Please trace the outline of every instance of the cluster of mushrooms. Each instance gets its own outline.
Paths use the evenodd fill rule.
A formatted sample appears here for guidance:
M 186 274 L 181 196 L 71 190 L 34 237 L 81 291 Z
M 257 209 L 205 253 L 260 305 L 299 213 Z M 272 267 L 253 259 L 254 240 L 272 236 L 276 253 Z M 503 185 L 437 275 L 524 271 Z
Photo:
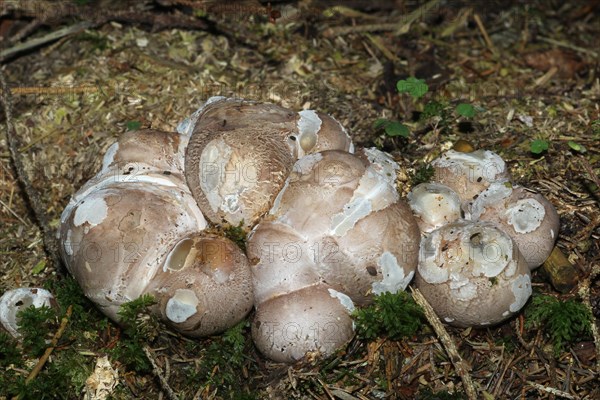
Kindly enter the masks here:
M 353 338 L 352 312 L 356 306 L 368 305 L 376 294 L 403 291 L 416 274 L 415 283 L 443 320 L 457 326 L 481 326 L 500 322 L 520 310 L 531 294 L 530 270 L 541 264 L 550 252 L 558 231 L 558 218 L 551 204 L 539 195 L 511 184 L 504 162 L 491 151 L 464 153 L 448 151 L 432 163 L 436 171 L 435 182 L 415 186 L 406 203 L 396 190 L 397 163 L 388 155 L 376 149 L 355 149 L 345 129 L 331 116 L 310 110 L 296 112 L 271 104 L 215 96 L 177 127 L 178 133 L 144 130 L 126 133 L 106 151 L 100 172 L 74 195 L 62 214 L 59 234 L 62 258 L 89 298 L 109 317 L 118 322 L 120 305 L 149 293 L 157 300 L 152 310 L 174 329 L 193 338 L 219 333 L 236 324 L 255 308 L 251 334 L 258 349 L 267 357 L 278 362 L 295 362 L 309 353 L 331 354 Z M 230 240 L 207 228 L 217 226 L 241 227 L 247 234 L 246 253 Z

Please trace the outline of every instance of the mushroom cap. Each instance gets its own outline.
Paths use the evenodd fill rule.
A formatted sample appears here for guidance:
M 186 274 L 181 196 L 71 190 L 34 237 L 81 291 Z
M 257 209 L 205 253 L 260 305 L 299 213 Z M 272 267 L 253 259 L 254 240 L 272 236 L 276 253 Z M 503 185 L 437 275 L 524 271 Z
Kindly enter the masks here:
M 233 326 L 244 318 L 253 307 L 252 278 L 247 258 L 237 245 L 228 239 L 204 233 L 190 234 L 178 242 L 168 254 L 164 263 L 152 280 L 145 292 L 151 294 L 157 299 L 159 312 L 163 319 L 180 332 L 192 337 L 206 336 L 221 332 Z
M 491 185 L 475 199 L 470 208 L 470 215 L 473 220 L 491 221 L 495 223 L 513 238 L 530 269 L 538 268 L 548 257 L 552 251 L 560 228 L 560 218 L 553 205 L 542 195 L 522 187 L 500 182 Z
M 298 232 L 288 225 L 275 221 L 265 221 L 259 223 L 250 234 L 247 241 L 247 253 L 252 265 L 252 269 L 255 303 L 258 305 L 270 298 L 289 293 L 318 282 L 320 278 L 313 265 L 312 252 L 308 251 L 310 244 Z
M 151 169 L 167 175 L 175 174 L 183 179 L 184 157 L 184 150 L 188 142 L 188 137 L 177 133 L 148 129 L 133 131 L 126 131 L 119 139 L 108 148 L 103 158 L 102 168 L 99 174 L 104 175 L 109 169 L 127 175 L 139 175 L 142 171 Z
M 452 189 L 445 185 L 434 182 L 429 182 L 417 185 L 408 193 L 407 197 L 408 203 L 412 210 L 416 218 L 421 232 L 427 233 L 444 225 L 461 219 L 461 201 L 458 195 Z
M 194 200 L 185 187 L 141 184 L 113 181 L 109 178 L 96 187 L 82 187 L 83 192 L 75 195 L 61 217 L 62 222 L 59 234 L 61 245 L 61 254 L 69 271 L 76 279 L 86 295 L 108 316 L 117 322 L 119 306 L 139 297 L 164 261 L 166 254 L 182 237 L 205 228 L 206 223 Z
M 258 305 L 270 297 L 283 294 L 318 281 L 326 282 L 329 286 L 348 295 L 360 305 L 371 301 L 373 293 L 404 290 L 414 274 L 417 263 L 420 234 L 415 220 L 408 206 L 401 201 L 395 187 L 395 172 L 398 167 L 391 158 L 375 149 L 369 149 L 356 155 L 339 151 L 326 151 L 305 156 L 297 162 L 284 187 L 276 199 L 268 217 L 257 225 L 248 240 L 250 258 L 256 260 L 253 270 Z M 279 246 L 273 252 L 273 245 Z
M 477 195 L 488 187 L 492 182 L 510 179 L 510 175 L 505 163 L 500 156 L 493 152 L 488 150 L 478 150 L 468 153 L 459 152 L 454 150 L 449 150 L 431 162 L 435 172 L 434 181 L 445 185 L 449 187 L 458 194 L 462 202 L 467 202 L 473 200 Z
M 529 269 L 517 246 L 507 233 L 488 222 L 470 222 L 462 221 L 449 224 L 431 232 L 421 243 L 421 253 L 415 283 L 441 320 L 458 327 L 478 327 L 496 324 L 505 320 L 517 312 L 524 306 L 531 294 L 531 282 Z
M 19 319 L 17 315 L 20 312 L 32 306 L 39 308 L 43 306 L 48 307 L 56 307 L 57 305 L 53 295 L 43 288 L 17 288 L 6 291 L 0 298 L 0 322 L 9 334 L 16 338 L 20 337 L 21 335 L 18 329 Z
M 304 358 L 307 353 L 317 352 L 325 356 L 331 355 L 338 349 L 350 341 L 354 335 L 353 324 L 350 314 L 354 307 L 348 296 L 338 292 L 323 284 L 316 284 L 296 291 L 267 300 L 258 306 L 252 325 L 252 337 L 256 346 L 262 354 L 275 361 L 280 362 L 292 363 Z
M 333 119 L 309 110 L 298 113 L 273 104 L 223 98 L 208 102 L 199 112 L 193 128 L 185 128 L 193 131 L 186 152 L 186 178 L 192 193 L 204 214 L 214 223 L 226 223 L 236 226 L 241 223 L 244 229 L 249 230 L 270 208 L 298 157 L 322 148 L 333 146 L 342 150 L 350 150 L 351 142 L 345 130 Z

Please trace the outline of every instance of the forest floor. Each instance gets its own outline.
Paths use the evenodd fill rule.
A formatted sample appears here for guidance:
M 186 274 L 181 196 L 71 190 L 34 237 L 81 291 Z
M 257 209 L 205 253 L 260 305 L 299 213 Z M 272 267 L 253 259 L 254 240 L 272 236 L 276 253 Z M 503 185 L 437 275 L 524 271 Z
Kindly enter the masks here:
M 549 296 L 563 304 L 588 303 L 597 324 L 600 316 L 600 282 L 592 273 L 600 264 L 600 2 L 502 1 L 292 1 L 218 3 L 166 1 L 121 2 L 128 15 L 108 12 L 107 1 L 21 2 L 1 2 L 0 24 L 2 69 L 13 94 L 13 120 L 19 155 L 53 231 L 70 196 L 99 170 L 104 152 L 125 130 L 149 127 L 171 131 L 210 96 L 221 95 L 273 102 L 295 110 L 316 109 L 330 114 L 343 124 L 358 146 L 376 146 L 392 154 L 402 167 L 398 185 L 405 195 L 423 165 L 458 143 L 495 151 L 505 159 L 515 181 L 547 196 L 562 218 L 557 247 L 564 257 L 558 260 L 573 273 L 565 287 L 552 283 L 546 267 L 533 272 L 534 297 Z M 164 328 L 127 332 L 110 322 L 85 300 L 62 266 L 53 263 L 44 246 L 44 236 L 12 164 L 5 134 L 0 149 L 0 293 L 15 287 L 47 287 L 56 295 L 62 309 L 51 317 L 35 316 L 25 324 L 30 342 L 19 344 L 0 334 L 0 398 L 80 398 L 93 369 L 107 356 L 106 383 L 112 398 L 251 399 L 466 399 L 464 382 L 434 331 L 425 323 L 415 336 L 400 340 L 355 338 L 343 351 L 325 360 L 317 358 L 291 366 L 269 362 L 254 349 L 247 322 L 219 337 L 191 341 Z M 464 360 L 478 399 L 600 399 L 600 360 L 591 330 L 576 328 L 578 315 L 532 323 L 530 303 L 518 317 L 490 329 L 447 329 Z M 54 336 L 70 304 L 74 311 L 48 362 L 29 384 L 24 382 L 47 346 L 42 339 Z M 421 100 L 397 92 L 396 81 L 410 77 L 423 79 L 430 89 Z M 407 136 L 391 136 L 373 124 L 380 119 L 402 121 L 409 131 Z M 78 29 L 30 49 L 22 44 L 78 24 Z M 461 103 L 474 105 L 473 117 L 458 116 L 454 108 Z M 86 398 L 103 398 L 90 387 Z

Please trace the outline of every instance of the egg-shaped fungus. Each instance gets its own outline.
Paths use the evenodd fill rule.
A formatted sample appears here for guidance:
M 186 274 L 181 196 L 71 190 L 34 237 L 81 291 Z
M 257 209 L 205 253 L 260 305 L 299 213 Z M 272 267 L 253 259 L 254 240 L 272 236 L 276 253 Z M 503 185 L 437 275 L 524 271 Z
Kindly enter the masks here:
M 548 257 L 551 253 L 558 235 L 560 224 L 559 216 L 553 205 L 542 195 L 520 186 L 500 182 L 493 184 L 478 196 L 469 209 L 470 217 L 474 220 L 490 221 L 495 223 L 512 237 L 517 244 L 520 251 L 531 269 L 539 267 Z
M 430 233 L 421 243 L 420 258 L 415 283 L 442 321 L 457 327 L 480 327 L 500 323 L 516 313 L 524 306 L 532 292 L 529 267 L 511 237 L 491 223 L 461 221 L 446 225 Z

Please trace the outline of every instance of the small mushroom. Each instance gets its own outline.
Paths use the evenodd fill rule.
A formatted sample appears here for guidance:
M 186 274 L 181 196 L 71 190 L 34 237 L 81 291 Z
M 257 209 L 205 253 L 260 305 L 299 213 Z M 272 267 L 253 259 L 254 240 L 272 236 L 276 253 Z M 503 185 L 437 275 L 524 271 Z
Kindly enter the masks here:
M 246 316 L 253 306 L 252 277 L 246 256 L 237 245 L 225 238 L 200 232 L 183 239 L 168 253 L 164 264 L 153 278 L 145 292 L 154 296 L 158 303 L 159 312 L 164 320 L 180 332 L 193 337 L 206 336 L 221 332 L 236 324 Z
M 428 233 L 446 224 L 459 220 L 462 216 L 461 205 L 461 201 L 458 195 L 451 189 L 448 186 L 433 182 L 419 184 L 408 193 L 407 197 L 408 203 L 416 217 L 421 232 Z
M 297 158 L 312 152 L 329 149 L 351 150 L 351 140 L 341 125 L 331 117 L 309 110 L 298 113 L 273 104 L 234 99 L 219 98 L 210 100 L 181 130 L 192 131 L 185 158 L 186 179 L 191 190 L 205 216 L 214 223 L 219 224 L 224 222 L 234 226 L 242 225 L 245 230 L 251 229 L 262 215 L 268 212 L 275 198 L 281 189 Z
M 435 172 L 434 181 L 445 185 L 449 187 L 458 194 L 462 202 L 467 202 L 473 200 L 478 194 L 484 190 L 493 182 L 497 181 L 508 180 L 510 176 L 505 163 L 500 156 L 493 152 L 488 150 L 477 150 L 469 153 L 465 153 L 453 150 L 449 150 L 438 158 L 431 162 Z
M 36 308 L 44 307 L 57 307 L 56 302 L 52 294 L 46 290 L 41 288 L 16 288 L 5 292 L 0 298 L 0 322 L 7 332 L 16 338 L 20 338 L 19 327 L 19 322 L 18 313 L 32 306 Z
M 531 269 L 539 267 L 548 257 L 551 253 L 558 235 L 560 224 L 559 216 L 552 204 L 542 195 L 520 186 L 514 186 L 508 182 L 504 183 L 494 183 L 474 200 L 469 210 L 471 218 L 475 220 L 490 221 L 495 223 L 512 237 L 517 244 L 521 253 Z
M 420 259 L 415 280 L 416 285 L 443 322 L 459 327 L 481 327 L 500 323 L 516 313 L 524 306 L 532 292 L 529 267 L 511 237 L 491 223 L 462 221 L 449 224 L 431 232 L 421 243 Z
M 290 363 L 295 362 L 305 357 L 309 353 L 318 353 L 324 356 L 328 356 L 332 354 L 343 345 L 350 341 L 354 335 L 353 324 L 350 314 L 354 308 L 353 304 L 349 297 L 322 284 L 314 284 L 286 295 L 278 296 L 263 302 L 257 310 L 252 325 L 252 336 L 255 344 L 262 354 L 275 361 Z

